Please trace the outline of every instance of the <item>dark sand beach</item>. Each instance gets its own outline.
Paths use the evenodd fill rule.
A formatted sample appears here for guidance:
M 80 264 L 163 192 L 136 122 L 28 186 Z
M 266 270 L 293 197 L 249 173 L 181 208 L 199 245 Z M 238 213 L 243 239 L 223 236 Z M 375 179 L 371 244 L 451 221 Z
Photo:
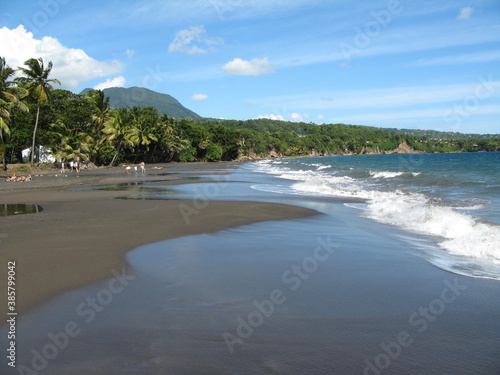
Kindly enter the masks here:
M 2 203 L 38 204 L 44 208 L 41 213 L 1 217 L 2 264 L 16 260 L 17 312 L 16 338 L 17 370 L 2 364 L 2 373 L 59 374 L 359 374 L 370 375 L 393 374 L 499 374 L 499 282 L 460 276 L 441 270 L 418 255 L 418 248 L 410 248 L 403 232 L 356 216 L 340 200 L 277 198 L 252 190 L 256 175 L 234 172 L 237 164 L 180 164 L 164 166 L 147 176 L 124 176 L 120 169 L 83 172 L 80 177 L 43 176 L 19 187 L 2 183 Z M 9 330 L 4 324 L 0 332 L 3 344 Z M 107 185 L 111 189 L 97 190 L 86 187 Z M 0 278 L 6 279 L 6 267 L 2 267 Z
M 181 236 L 212 232 L 229 227 L 265 220 L 275 220 L 312 215 L 313 211 L 292 206 L 252 203 L 213 202 L 197 214 L 191 215 L 189 224 L 184 221 L 178 208 L 182 201 L 176 200 L 147 201 L 112 199 L 128 195 L 122 191 L 83 190 L 70 192 L 71 187 L 95 185 L 122 184 L 162 180 L 164 184 L 189 183 L 179 179 L 214 168 L 231 169 L 235 164 L 214 164 L 194 163 L 161 166 L 156 169 L 148 168 L 149 175 L 124 175 L 121 168 L 101 169 L 70 174 L 66 177 L 56 172 L 34 177 L 32 182 L 19 183 L 1 181 L 0 186 L 1 204 L 34 204 L 43 206 L 43 211 L 37 214 L 17 215 L 0 218 L 1 224 L 1 254 L 3 265 L 9 260 L 16 260 L 17 311 L 21 314 L 37 304 L 62 292 L 108 278 L 112 269 L 120 269 L 126 266 L 124 254 L 137 246 Z M 2 287 L 0 299 L 6 302 L 6 290 Z M 6 268 L 2 267 L 0 278 L 6 279 Z

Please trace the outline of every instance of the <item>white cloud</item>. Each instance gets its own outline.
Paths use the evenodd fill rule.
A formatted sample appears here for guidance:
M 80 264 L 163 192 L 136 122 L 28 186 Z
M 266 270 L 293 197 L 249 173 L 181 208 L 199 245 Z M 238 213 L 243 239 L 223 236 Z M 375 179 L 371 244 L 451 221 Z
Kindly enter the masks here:
M 288 121 L 298 122 L 302 122 L 310 116 L 307 114 L 301 114 L 294 112 L 290 113 L 292 114 L 287 115 Z M 287 121 L 284 116 L 275 114 L 268 114 L 266 115 L 260 115 L 256 118 L 261 119 L 267 119 L 276 120 Z
M 321 114 L 317 116 L 318 121 L 320 121 L 320 122 L 324 120 L 325 116 L 324 118 L 324 115 L 321 115 Z
M 254 76 L 271 73 L 274 71 L 272 64 L 269 61 L 267 57 L 261 59 L 255 58 L 249 61 L 243 60 L 241 58 L 237 58 L 225 64 L 222 68 L 226 73 L 237 75 L 254 75 Z
M 203 101 L 207 99 L 208 99 L 208 95 L 204 94 L 203 94 L 197 93 L 199 94 L 195 94 L 191 96 L 191 99 L 194 100 L 199 101 Z
M 470 7 L 463 7 L 465 8 L 461 8 L 459 13 L 457 17 L 457 19 L 461 20 L 468 19 L 471 17 L 473 12 L 474 12 L 474 8 Z
M 129 58 L 133 57 L 136 53 L 136 51 L 132 49 L 128 49 L 126 52 L 126 56 Z
M 264 119 L 279 120 L 284 121 L 284 119 L 282 115 L 269 114 L 267 115 L 260 115 L 256 118 L 260 119 Z
M 306 118 L 310 117 L 306 114 L 303 115 L 298 113 L 293 112 L 290 116 L 291 120 L 291 121 L 298 122 L 303 122 L 305 118 Z
M 126 80 L 123 76 L 118 76 L 112 79 L 108 79 L 104 82 L 96 85 L 93 88 L 97 90 L 102 90 L 106 88 L 115 87 L 124 87 Z
M 219 38 L 209 38 L 203 25 L 198 26 L 193 26 L 187 29 L 182 29 L 176 33 L 174 39 L 169 46 L 168 52 L 181 52 L 189 54 L 205 54 L 216 50 L 212 46 L 223 44 L 223 40 Z M 205 47 L 209 46 L 209 48 Z
M 123 72 L 123 64 L 118 61 L 101 62 L 89 57 L 83 50 L 65 47 L 57 39 L 50 37 L 44 37 L 40 40 L 34 38 L 32 33 L 27 31 L 22 24 L 16 28 L 11 30 L 6 27 L 0 28 L 0 39 L 2 42 L 2 56 L 5 57 L 7 64 L 13 68 L 24 65 L 25 61 L 31 58 L 37 58 L 42 57 L 45 64 L 52 60 L 53 66 L 50 78 L 58 79 L 61 83 L 63 89 L 75 89 L 88 80 L 117 74 Z

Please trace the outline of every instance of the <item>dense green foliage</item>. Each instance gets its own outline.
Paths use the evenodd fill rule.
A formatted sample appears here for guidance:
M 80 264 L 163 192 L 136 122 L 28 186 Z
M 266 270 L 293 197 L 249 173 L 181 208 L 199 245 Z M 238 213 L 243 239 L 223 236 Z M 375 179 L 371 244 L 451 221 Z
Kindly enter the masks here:
M 296 123 L 264 119 L 242 121 L 206 119 L 202 121 L 187 119 L 176 120 L 157 111 L 154 107 L 133 107 L 109 108 L 102 91 L 91 91 L 83 96 L 62 90 L 53 90 L 50 103 L 41 104 L 39 124 L 38 143 L 50 145 L 58 158 L 69 160 L 77 158 L 98 165 L 145 161 L 149 163 L 174 161 L 221 160 L 232 160 L 242 157 L 290 156 L 374 153 L 394 152 L 403 142 L 418 152 L 496 151 L 500 149 L 500 136 L 489 139 L 458 139 L 452 140 L 430 139 L 384 131 L 376 128 L 341 124 L 319 125 L 307 123 Z M 9 159 L 13 161 L 20 160 L 20 151 L 28 145 L 38 103 L 31 96 L 24 100 L 31 111 L 27 113 L 14 108 L 11 117 L 11 137 L 7 145 Z
M 25 75 L 16 79 L 20 86 L 27 90 L 32 97 L 36 99 L 37 105 L 37 110 L 32 138 L 31 155 L 31 164 L 34 165 L 34 157 L 36 141 L 36 135 L 38 126 L 41 104 L 50 100 L 50 93 L 53 88 L 52 83 L 59 84 L 61 83 L 56 79 L 49 79 L 49 76 L 52 69 L 52 62 L 48 63 L 46 68 L 42 58 L 37 59 L 31 58 L 24 63 L 26 67 L 25 68 L 21 67 L 19 69 Z
M 433 130 L 411 129 L 382 128 L 378 128 L 386 131 L 391 132 L 407 135 L 416 136 L 414 137 L 422 138 L 438 140 L 438 139 L 443 140 L 489 140 L 498 138 L 499 134 L 467 134 L 456 132 L 448 132 Z
M 420 134 L 406 134 L 370 127 L 338 124 L 320 125 L 261 119 L 247 121 L 185 118 L 175 119 L 172 115 L 160 113 L 157 108 L 144 101 L 142 106 L 124 106 L 112 109 L 104 91 L 88 91 L 84 94 L 75 94 L 69 91 L 49 89 L 51 99 L 41 102 L 35 92 L 20 98 L 26 107 L 0 102 L 4 115 L 9 120 L 3 122 L 2 131 L 10 136 L 2 138 L 3 154 L 12 162 L 21 161 L 21 150 L 29 146 L 38 112 L 38 131 L 36 135 L 37 144 L 48 145 L 59 159 L 68 161 L 77 159 L 97 165 L 115 165 L 119 163 L 152 163 L 176 161 L 206 161 L 233 160 L 244 157 L 292 156 L 408 152 L 500 151 L 500 136 L 471 138 L 467 136 L 452 139 L 430 138 Z M 2 82 L 3 88 L 12 91 L 10 83 Z M 23 88 L 20 80 L 18 88 Z
M 21 99 L 27 95 L 28 91 L 25 89 L 17 86 L 11 79 L 15 73 L 14 69 L 7 66 L 4 58 L 0 58 L 0 156 L 2 160 L 4 171 L 6 168 L 6 144 L 9 140 L 11 133 L 9 125 L 10 123 L 12 110 L 16 107 L 23 111 L 27 111 L 28 109 Z

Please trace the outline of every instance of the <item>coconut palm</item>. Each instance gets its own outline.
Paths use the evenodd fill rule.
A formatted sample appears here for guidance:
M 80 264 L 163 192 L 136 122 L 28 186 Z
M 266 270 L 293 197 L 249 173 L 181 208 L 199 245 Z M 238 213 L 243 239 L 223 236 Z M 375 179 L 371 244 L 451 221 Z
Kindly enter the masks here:
M 104 123 L 102 132 L 106 134 L 106 140 L 112 144 L 115 149 L 115 153 L 109 165 L 110 166 L 114 166 L 118 159 L 118 157 L 122 147 L 133 147 L 134 143 L 129 140 L 130 135 L 133 131 L 133 123 L 128 108 L 121 107 L 111 112 L 110 119 Z
M 101 131 L 104 123 L 109 119 L 109 114 L 110 109 L 109 102 L 109 97 L 105 97 L 103 90 L 92 90 L 87 95 L 89 98 L 94 110 L 94 115 L 92 116 L 92 120 L 97 130 Z
M 104 125 L 110 118 L 110 114 L 109 97 L 105 97 L 103 90 L 93 90 L 86 93 L 93 112 L 91 120 L 87 129 L 93 139 L 90 147 L 89 158 L 92 162 L 96 163 L 105 145 L 104 143 L 106 138 L 103 134 L 103 129 Z
M 24 111 L 28 111 L 28 107 L 20 100 L 27 95 L 27 91 L 24 89 L 16 86 L 15 83 L 9 80 L 15 71 L 10 67 L 6 65 L 5 57 L 0 58 L 0 142 L 2 146 L 3 156 L 3 169 L 6 170 L 6 155 L 5 144 L 10 134 L 10 130 L 9 125 L 11 110 L 14 106 Z
M 52 124 L 51 124 L 49 133 L 53 144 L 54 156 L 62 160 L 71 160 L 78 159 L 84 162 L 90 161 L 88 155 L 90 152 L 91 146 L 93 143 L 93 138 L 87 133 L 76 128 L 69 128 L 66 124 L 59 120 Z
M 158 142 L 163 158 L 163 156 L 168 154 L 167 161 L 171 161 L 174 157 L 178 153 L 189 148 L 191 143 L 187 140 L 183 139 L 175 132 L 173 127 L 170 125 L 168 121 L 165 121 L 158 125 L 160 126 Z
M 41 57 L 39 59 L 31 58 L 24 63 L 28 68 L 19 67 L 19 69 L 26 76 L 24 77 L 17 78 L 17 81 L 23 83 L 28 91 L 34 95 L 37 101 L 37 111 L 32 141 L 31 156 L 31 165 L 34 165 L 35 143 L 41 104 L 49 100 L 50 96 L 50 92 L 53 88 L 52 83 L 62 84 L 56 79 L 49 79 L 49 76 L 52 69 L 52 61 L 49 62 L 46 68 L 45 68 L 43 60 Z
M 132 127 L 127 137 L 127 138 L 134 146 L 136 153 L 136 159 L 139 152 L 147 153 L 149 150 L 149 145 L 153 142 L 157 142 L 159 137 L 155 133 L 158 127 L 159 120 L 159 116 L 155 108 L 149 107 L 145 108 L 131 107 L 130 112 L 132 123 Z

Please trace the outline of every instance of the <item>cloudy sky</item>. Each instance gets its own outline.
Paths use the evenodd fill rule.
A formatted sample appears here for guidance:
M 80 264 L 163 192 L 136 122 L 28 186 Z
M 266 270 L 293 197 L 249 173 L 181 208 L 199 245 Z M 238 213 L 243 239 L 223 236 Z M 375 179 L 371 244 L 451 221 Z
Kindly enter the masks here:
M 500 133 L 500 2 L 496 0 L 388 0 L 382 1 L 338 0 L 65 0 L 20 0 L 3 2 L 0 17 L 0 56 L 4 56 L 10 66 L 17 67 L 30 57 L 40 57 L 54 64 L 52 77 L 61 80 L 63 88 L 77 93 L 87 87 L 140 86 L 174 96 L 185 106 L 206 117 L 234 119 L 268 118 L 321 123 L 342 123 L 389 127 L 431 129 L 472 133 Z

